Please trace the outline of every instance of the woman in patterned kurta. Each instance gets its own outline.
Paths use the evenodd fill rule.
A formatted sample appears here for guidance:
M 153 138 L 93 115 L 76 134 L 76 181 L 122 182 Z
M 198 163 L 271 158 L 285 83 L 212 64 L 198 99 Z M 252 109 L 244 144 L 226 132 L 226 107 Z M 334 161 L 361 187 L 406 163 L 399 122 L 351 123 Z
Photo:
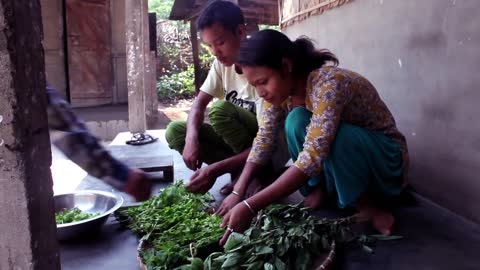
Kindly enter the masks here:
M 309 40 L 303 38 L 293 42 L 280 32 L 269 30 L 263 30 L 254 35 L 242 45 L 238 61 L 246 77 L 265 101 L 264 114 L 246 166 L 234 189 L 236 194 L 227 197 L 221 207 L 231 209 L 224 218 L 224 223 L 234 230 L 244 230 L 248 220 L 247 216 L 293 192 L 298 188 L 305 197 L 305 205 L 312 207 L 319 207 L 326 193 L 337 194 L 339 207 L 357 207 L 360 215 L 371 219 L 374 227 L 384 234 L 389 234 L 395 220 L 390 212 L 379 207 L 379 201 L 387 197 L 398 195 L 406 183 L 406 171 L 408 164 L 408 156 L 405 138 L 397 129 L 394 118 L 378 94 L 374 86 L 366 79 L 357 73 L 334 66 L 325 66 L 327 62 L 339 63 L 334 55 L 327 51 L 317 51 Z M 290 153 L 294 163 L 289 169 L 272 184 L 257 194 L 240 203 L 240 199 L 251 179 L 262 166 L 268 162 L 276 144 L 277 135 L 283 121 L 285 119 L 285 131 Z M 228 229 L 222 241 L 224 241 L 232 230 Z

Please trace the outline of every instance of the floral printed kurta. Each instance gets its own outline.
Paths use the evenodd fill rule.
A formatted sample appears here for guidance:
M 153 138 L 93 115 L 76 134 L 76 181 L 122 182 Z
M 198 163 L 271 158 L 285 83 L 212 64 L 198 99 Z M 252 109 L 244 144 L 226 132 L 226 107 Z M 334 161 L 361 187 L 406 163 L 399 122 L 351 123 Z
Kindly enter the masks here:
M 341 121 L 364 128 L 371 131 L 382 133 L 400 145 L 403 155 L 404 179 L 406 180 L 406 169 L 408 165 L 408 153 L 405 138 L 397 129 L 393 116 L 378 94 L 375 88 L 367 79 L 356 73 L 348 70 L 327 66 L 311 72 L 308 78 L 306 91 L 305 106 L 313 114 L 307 129 L 307 135 L 302 151 L 294 165 L 311 177 L 317 176 L 321 173 L 323 164 L 327 157 L 339 125 Z M 283 121 L 293 106 L 289 99 L 282 106 L 277 107 L 267 102 L 264 103 L 264 112 L 260 126 L 249 156 L 248 161 L 260 164 L 266 164 L 269 159 L 274 148 L 276 137 Z

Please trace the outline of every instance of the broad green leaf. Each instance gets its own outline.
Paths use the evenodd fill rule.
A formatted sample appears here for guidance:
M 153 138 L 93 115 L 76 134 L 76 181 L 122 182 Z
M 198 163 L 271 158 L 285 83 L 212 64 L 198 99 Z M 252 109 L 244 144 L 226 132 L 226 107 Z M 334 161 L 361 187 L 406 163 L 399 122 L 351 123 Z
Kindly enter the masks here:
M 256 247 L 255 251 L 256 255 L 264 255 L 273 253 L 274 249 L 268 246 L 259 246 L 257 247 Z
M 245 239 L 245 237 L 243 234 L 239 234 L 239 233 L 234 232 L 232 233 L 231 233 L 225 244 L 224 249 L 225 247 L 225 251 L 229 251 L 237 247 L 243 243 Z
M 264 270 L 274 270 L 274 267 L 271 263 L 267 262 L 264 264 Z
M 256 261 L 256 262 L 249 264 L 248 265 L 246 270 L 258 270 L 262 269 L 263 263 L 262 261 Z
M 226 255 L 224 263 L 222 264 L 222 268 L 225 268 L 232 267 L 242 262 L 240 261 L 241 257 L 241 254 L 236 253 L 232 253 Z
M 286 264 L 281 260 L 277 257 L 276 257 L 274 262 L 275 268 L 277 270 L 286 270 L 288 269 Z

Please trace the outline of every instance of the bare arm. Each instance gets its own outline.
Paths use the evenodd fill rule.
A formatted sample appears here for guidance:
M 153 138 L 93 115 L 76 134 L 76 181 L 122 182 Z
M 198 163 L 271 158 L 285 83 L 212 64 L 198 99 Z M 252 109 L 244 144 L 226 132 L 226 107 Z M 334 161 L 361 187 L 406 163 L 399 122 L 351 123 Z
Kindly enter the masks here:
M 248 148 L 243 151 L 235 155 L 224 160 L 219 161 L 210 165 L 214 171 L 218 173 L 218 175 L 222 175 L 226 173 L 233 172 L 241 170 L 243 166 L 244 166 L 251 148 Z
M 230 197 L 235 200 L 236 204 L 229 212 L 225 214 L 222 224 L 222 227 L 228 227 L 220 241 L 220 245 L 224 245 L 226 241 L 232 232 L 242 232 L 250 226 L 251 221 L 254 216 L 254 212 L 264 208 L 269 205 L 289 195 L 299 188 L 308 180 L 308 176 L 295 166 L 292 166 L 284 173 L 272 184 L 263 190 L 251 197 L 245 200 L 244 203 L 238 203 L 242 200 L 231 196 L 231 195 L 224 200 L 226 200 Z M 243 172 L 253 172 L 261 166 L 253 163 L 248 162 Z M 242 187 L 242 185 L 238 185 L 238 189 Z M 244 183 L 247 181 L 241 181 Z
M 219 208 L 216 212 L 216 214 L 223 216 L 229 212 L 232 208 L 240 202 L 245 195 L 247 189 L 255 175 L 257 175 L 260 170 L 264 165 L 259 164 L 247 161 L 237 182 L 234 187 L 235 192 L 226 197 L 223 201 Z
M 218 177 L 226 173 L 240 171 L 243 167 L 247 159 L 250 148 L 248 148 L 240 153 L 227 159 L 219 161 L 201 169 L 197 170 L 191 178 L 189 182 L 186 187 L 187 190 L 194 193 L 204 193 L 211 189 L 215 182 Z
M 234 190 L 243 196 L 245 194 L 248 187 L 252 179 L 257 175 L 260 170 L 260 169 L 265 166 L 255 163 L 251 162 L 247 162 L 237 182 L 234 187 Z
M 253 209 L 258 210 L 262 209 L 275 202 L 288 196 L 297 190 L 307 182 L 310 177 L 298 168 L 295 166 L 291 166 L 288 170 L 283 173 L 275 182 L 264 189 L 250 198 L 248 200 Z
M 202 161 L 199 154 L 199 141 L 198 137 L 200 128 L 204 120 L 205 111 L 208 104 L 213 98 L 212 96 L 204 92 L 200 91 L 195 99 L 190 112 L 189 111 L 187 122 L 187 131 L 185 141 L 185 145 L 184 150 L 182 154 L 184 160 L 188 168 L 195 170 L 201 167 Z

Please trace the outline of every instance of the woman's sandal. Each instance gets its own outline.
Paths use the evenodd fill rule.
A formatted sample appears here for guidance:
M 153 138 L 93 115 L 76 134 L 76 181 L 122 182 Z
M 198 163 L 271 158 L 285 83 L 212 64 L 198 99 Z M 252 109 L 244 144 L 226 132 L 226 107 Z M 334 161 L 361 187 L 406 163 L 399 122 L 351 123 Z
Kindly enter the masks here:
M 131 139 L 125 142 L 126 144 L 131 145 L 143 145 L 147 144 L 152 143 L 158 140 L 159 139 L 151 136 L 151 135 L 143 133 L 136 133 L 132 135 Z

